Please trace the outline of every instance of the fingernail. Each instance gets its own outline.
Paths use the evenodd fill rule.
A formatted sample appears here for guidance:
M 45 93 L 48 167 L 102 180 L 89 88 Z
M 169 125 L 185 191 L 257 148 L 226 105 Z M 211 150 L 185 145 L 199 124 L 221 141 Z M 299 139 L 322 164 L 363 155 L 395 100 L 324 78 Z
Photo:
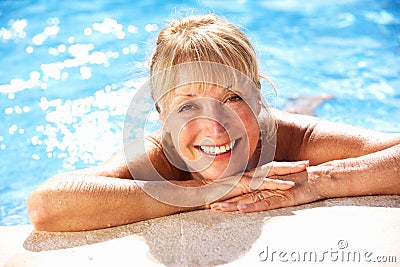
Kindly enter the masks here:
M 218 207 L 219 203 L 214 203 L 210 205 L 210 209 L 211 207 L 213 209 Z
M 291 187 L 295 186 L 295 182 L 291 181 L 282 181 L 280 182 L 282 187 L 289 188 L 293 188 Z
M 221 203 L 220 206 L 222 208 L 228 208 L 230 205 L 230 203 Z
M 237 209 L 242 210 L 247 209 L 248 205 L 246 204 L 240 204 L 236 206 L 239 208 Z

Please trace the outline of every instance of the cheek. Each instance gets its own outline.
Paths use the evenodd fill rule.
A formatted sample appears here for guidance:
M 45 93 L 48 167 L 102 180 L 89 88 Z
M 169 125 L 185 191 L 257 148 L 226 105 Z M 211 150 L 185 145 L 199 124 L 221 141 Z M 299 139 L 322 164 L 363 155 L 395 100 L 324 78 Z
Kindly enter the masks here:
M 252 109 L 246 105 L 247 106 L 243 106 L 237 109 L 236 112 L 239 118 L 242 120 L 243 124 L 248 125 L 253 124 L 251 125 L 257 124 L 257 120 L 255 115 Z
M 253 112 L 249 109 L 241 112 L 238 112 L 238 115 L 246 130 L 246 133 L 251 147 L 255 146 L 257 143 L 259 138 L 259 134 L 260 130 L 257 118 L 256 117 Z
M 180 128 L 179 131 L 176 131 L 176 137 L 179 145 L 181 149 L 184 149 L 193 145 L 196 139 L 198 131 L 198 125 L 193 121 L 187 123 Z
M 192 136 L 192 131 L 189 131 L 191 130 L 187 128 L 189 127 L 183 127 L 181 131 L 176 134 L 178 135 L 177 137 L 180 148 L 182 149 L 188 145 L 191 141 L 193 137 Z

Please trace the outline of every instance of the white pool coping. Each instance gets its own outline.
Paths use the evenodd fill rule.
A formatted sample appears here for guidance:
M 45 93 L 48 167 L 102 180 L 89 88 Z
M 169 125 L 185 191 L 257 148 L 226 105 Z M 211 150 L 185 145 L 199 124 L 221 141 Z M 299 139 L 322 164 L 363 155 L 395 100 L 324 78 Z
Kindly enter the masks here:
M 400 196 L 371 196 L 367 197 L 332 199 L 295 207 L 249 214 L 215 212 L 208 210 L 184 213 L 102 230 L 83 232 L 61 233 L 36 232 L 31 225 L 0 227 L 0 266 L 170 266 L 314 266 L 388 266 L 399 266 L 400 262 Z M 396 261 L 384 263 L 372 262 L 378 259 Z

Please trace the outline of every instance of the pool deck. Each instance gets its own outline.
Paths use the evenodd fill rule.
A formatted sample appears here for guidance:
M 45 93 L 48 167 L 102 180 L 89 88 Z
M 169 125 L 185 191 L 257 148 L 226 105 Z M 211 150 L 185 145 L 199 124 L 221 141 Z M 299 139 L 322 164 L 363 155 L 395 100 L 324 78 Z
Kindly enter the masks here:
M 312 260 L 311 266 L 348 266 L 399 266 L 400 260 L 399 242 L 400 238 L 400 196 L 369 196 L 326 200 L 299 206 L 249 214 L 217 212 L 206 210 L 184 213 L 96 231 L 61 233 L 36 232 L 31 225 L 20 226 L 0 227 L 0 266 L 164 266 L 287 266 L 292 263 L 296 266 L 310 266 L 310 254 Z M 383 256 L 398 263 L 372 263 L 378 256 Z M 315 256 L 319 262 L 314 263 Z

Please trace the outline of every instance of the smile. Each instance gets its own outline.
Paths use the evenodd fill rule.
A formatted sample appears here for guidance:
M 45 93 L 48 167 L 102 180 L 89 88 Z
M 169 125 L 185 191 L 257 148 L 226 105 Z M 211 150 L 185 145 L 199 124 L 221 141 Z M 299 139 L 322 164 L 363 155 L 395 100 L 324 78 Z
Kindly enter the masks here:
M 226 153 L 232 150 L 234 147 L 236 143 L 236 140 L 233 141 L 227 144 L 220 146 L 199 146 L 200 150 L 205 153 L 208 154 L 214 155 L 218 155 Z

